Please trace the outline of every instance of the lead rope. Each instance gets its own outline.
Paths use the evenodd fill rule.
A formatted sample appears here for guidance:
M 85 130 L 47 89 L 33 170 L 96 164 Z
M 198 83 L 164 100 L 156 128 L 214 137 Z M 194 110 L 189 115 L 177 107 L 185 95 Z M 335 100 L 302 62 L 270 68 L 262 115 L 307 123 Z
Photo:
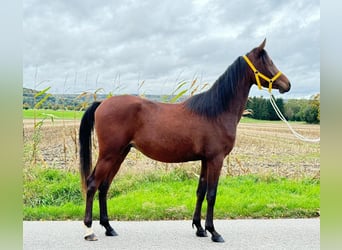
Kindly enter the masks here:
M 293 134 L 294 136 L 303 141 L 308 142 L 320 142 L 320 137 L 318 138 L 313 138 L 315 139 L 305 137 L 294 130 L 292 127 L 283 115 L 276 104 L 274 96 L 273 97 L 272 93 L 268 92 L 270 96 L 270 102 L 277 115 L 280 119 L 281 120 L 285 123 Z
M 279 78 L 282 73 L 280 71 L 272 78 L 270 78 L 266 76 L 257 70 L 253 64 L 246 55 L 242 56 L 253 72 L 254 73 L 258 88 L 263 91 L 260 81 L 260 77 L 267 81 L 269 83 L 268 92 L 270 96 L 270 102 L 278 117 L 287 125 L 290 130 L 294 135 L 294 136 L 303 141 L 310 142 L 320 142 L 320 138 L 313 139 L 309 138 L 307 138 L 301 135 L 294 130 L 283 115 L 276 104 L 274 97 L 271 92 L 272 90 L 272 86 L 273 82 Z

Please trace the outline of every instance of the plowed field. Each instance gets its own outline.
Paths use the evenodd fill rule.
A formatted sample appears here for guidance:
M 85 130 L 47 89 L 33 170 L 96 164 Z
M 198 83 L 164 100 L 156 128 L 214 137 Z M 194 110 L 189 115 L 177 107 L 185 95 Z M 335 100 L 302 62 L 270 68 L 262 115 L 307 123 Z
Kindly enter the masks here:
M 320 174 L 320 143 L 313 143 L 303 142 L 295 138 L 288 129 L 285 124 L 279 122 L 271 123 L 267 122 L 263 123 L 247 123 L 241 122 L 238 127 L 238 132 L 235 147 L 224 163 L 222 174 L 237 175 L 250 173 L 275 174 L 282 176 L 301 177 L 306 176 L 319 178 Z M 40 132 L 37 133 L 36 141 L 38 146 L 37 162 L 42 165 L 73 170 L 78 170 L 78 146 L 77 139 L 79 120 L 69 120 L 67 121 L 56 121 L 53 123 L 46 121 L 42 126 Z M 132 149 L 122 166 L 120 172 L 121 174 L 128 171 L 139 172 L 153 171 L 159 169 L 167 170 L 174 167 L 185 167 L 195 175 L 199 174 L 198 170 L 200 163 L 168 164 L 153 161 L 144 156 L 136 150 Z M 33 144 L 33 120 L 24 120 L 23 132 L 24 142 L 24 158 L 26 167 L 31 160 Z M 296 131 L 310 138 L 316 138 L 320 136 L 320 125 L 295 124 L 293 126 Z M 93 159 L 96 159 L 96 139 L 93 150 Z

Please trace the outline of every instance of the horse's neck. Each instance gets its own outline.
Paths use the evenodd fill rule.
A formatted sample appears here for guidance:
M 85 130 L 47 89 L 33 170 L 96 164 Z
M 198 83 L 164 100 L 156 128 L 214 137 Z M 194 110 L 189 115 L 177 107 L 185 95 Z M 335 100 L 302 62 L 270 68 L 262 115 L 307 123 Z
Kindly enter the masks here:
M 239 122 L 244 111 L 248 98 L 249 93 L 251 86 L 251 84 L 249 84 L 247 79 L 246 79 L 238 84 L 240 85 L 238 86 L 237 87 L 237 92 L 233 99 L 232 99 L 228 109 L 227 110 L 222 116 L 227 118 L 231 120 L 233 118 L 235 119 L 237 124 Z

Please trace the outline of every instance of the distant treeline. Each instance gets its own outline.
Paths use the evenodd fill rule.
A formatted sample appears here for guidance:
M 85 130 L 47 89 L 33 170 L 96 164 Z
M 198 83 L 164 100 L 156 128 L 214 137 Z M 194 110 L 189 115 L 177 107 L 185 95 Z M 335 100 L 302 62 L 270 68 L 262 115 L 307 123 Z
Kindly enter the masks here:
M 276 98 L 276 103 L 281 112 L 283 113 L 287 120 L 292 121 L 304 121 L 308 123 L 320 123 L 320 96 L 318 93 L 309 100 L 305 99 L 292 99 L 284 100 L 281 98 Z M 279 120 L 279 119 L 270 102 L 268 99 L 261 97 L 253 97 L 248 100 L 246 107 L 250 112 L 248 116 L 255 119 L 266 120 Z
M 112 94 L 101 94 L 94 92 L 95 93 L 89 92 L 85 92 L 78 95 L 76 94 L 51 94 L 45 93 L 41 95 L 39 91 L 26 88 L 23 88 L 23 109 L 31 109 L 35 108 L 35 105 L 41 101 L 41 105 L 39 105 L 39 109 L 47 109 L 58 110 L 62 109 L 71 110 L 84 110 L 91 103 L 96 100 L 104 100 Z M 156 101 L 168 101 L 171 97 L 167 96 L 155 95 L 146 95 L 145 98 Z M 42 99 L 47 98 L 44 100 Z
M 54 95 L 43 93 L 45 94 L 39 94 L 39 91 L 34 90 L 25 88 L 23 88 L 23 109 L 33 109 L 37 103 L 38 103 L 44 99 L 42 98 L 46 98 L 41 104 L 39 107 L 41 109 L 51 109 L 56 110 L 61 109 L 80 110 L 82 107 L 82 103 L 87 101 L 85 96 L 81 97 L 78 97 L 78 95 L 73 95 L 69 94 L 65 95 L 60 95 L 56 94 Z
M 108 97 L 109 95 L 93 93 L 83 93 L 79 95 L 71 94 L 63 94 L 65 95 L 57 94 L 52 95 L 47 93 L 41 94 L 35 90 L 24 88 L 23 91 L 23 109 L 30 109 L 35 108 L 35 105 L 40 102 L 39 109 L 51 109 L 56 110 L 60 109 L 75 110 L 84 110 L 89 104 L 95 100 L 102 100 Z M 284 100 L 281 98 L 276 98 L 276 103 L 280 110 L 289 121 L 304 121 L 308 123 L 320 123 L 320 96 L 318 93 L 309 100 L 305 99 L 294 99 Z M 279 120 L 272 106 L 267 98 L 259 97 L 250 97 L 245 108 L 251 112 L 247 116 L 257 119 L 264 120 Z M 145 98 L 156 101 L 162 101 L 167 102 L 172 99 L 172 96 L 150 95 L 146 95 Z M 182 100 L 187 97 L 183 96 L 178 101 Z

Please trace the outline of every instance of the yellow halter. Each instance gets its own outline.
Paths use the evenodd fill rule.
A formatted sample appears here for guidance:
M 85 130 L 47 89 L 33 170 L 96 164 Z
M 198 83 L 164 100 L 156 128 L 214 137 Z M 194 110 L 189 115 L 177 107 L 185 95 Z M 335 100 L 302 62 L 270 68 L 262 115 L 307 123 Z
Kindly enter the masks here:
M 266 76 L 257 70 L 250 60 L 248 58 L 246 55 L 243 55 L 243 57 L 247 63 L 254 73 L 258 87 L 261 91 L 262 88 L 259 77 L 263 78 L 265 80 L 269 83 L 269 89 L 268 89 L 271 94 L 272 86 L 273 82 L 276 81 L 277 77 L 278 79 L 282 73 L 280 71 L 272 78 L 271 79 Z

